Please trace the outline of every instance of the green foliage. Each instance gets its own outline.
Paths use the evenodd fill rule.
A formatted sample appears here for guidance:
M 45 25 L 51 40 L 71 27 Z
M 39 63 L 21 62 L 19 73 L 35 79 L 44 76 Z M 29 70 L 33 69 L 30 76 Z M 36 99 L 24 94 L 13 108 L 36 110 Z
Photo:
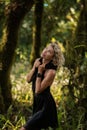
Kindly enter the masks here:
M 60 0 L 56 1 L 57 0 L 49 1 L 46 0 L 44 3 L 44 9 L 42 25 L 42 34 L 41 39 L 42 37 L 42 42 L 41 48 L 43 48 L 52 38 L 53 37 L 58 41 L 64 43 L 66 41 L 71 40 L 71 36 L 72 38 L 75 32 L 75 27 L 76 29 L 79 13 L 79 3 L 76 1 L 71 1 L 67 0 L 67 1 Z M 16 52 L 17 58 L 19 61 L 22 57 L 24 59 L 25 56 L 27 56 L 28 61 L 30 57 L 30 53 L 32 49 L 32 43 L 33 35 L 32 37 L 34 22 L 34 8 L 32 8 L 32 9 L 26 16 L 23 22 L 22 23 L 19 33 L 19 43 L 18 48 Z
M 12 70 L 12 74 L 11 76 L 13 88 L 12 89 L 13 102 L 11 106 L 9 108 L 6 114 L 4 115 L 0 115 L 0 126 L 1 130 L 6 130 L 4 129 L 13 130 L 19 130 L 20 127 L 24 124 L 26 120 L 32 112 L 31 113 L 32 107 L 32 95 L 31 86 L 30 88 L 26 81 L 26 71 L 25 72 L 24 69 L 26 70 L 26 67 L 28 69 L 27 63 L 24 65 L 23 63 L 19 64 L 21 63 L 14 65 Z
M 26 81 L 26 76 L 29 69 L 28 63 L 22 64 L 24 63 L 16 63 L 13 67 L 11 77 L 13 86 L 12 89 L 12 93 L 14 101 L 13 102 L 11 106 L 10 106 L 6 115 L 0 115 L 0 127 L 3 130 L 6 128 L 7 128 L 10 130 L 19 130 L 20 127 L 25 123 L 29 116 L 31 116 L 32 112 L 32 95 L 31 82 L 29 85 Z M 72 77 L 70 71 L 67 69 L 69 68 L 63 67 L 65 68 L 60 68 L 56 74 L 56 76 L 53 84 L 52 85 L 51 90 L 52 94 L 54 97 L 57 107 L 58 114 L 59 126 L 58 130 L 84 130 L 85 124 L 85 119 L 86 109 L 82 105 L 78 104 L 78 100 L 77 98 L 73 98 L 70 94 L 68 87 L 71 77 Z M 74 89 L 74 92 L 75 96 L 78 96 L 78 93 L 76 89 Z M 49 130 L 52 130 L 50 127 Z M 72 85 L 72 84 L 73 83 L 69 84 Z
M 18 120 L 15 121 L 17 122 L 16 125 L 12 124 L 14 123 L 10 121 L 9 118 L 4 117 L 6 116 L 0 115 L 0 124 L 4 124 L 0 126 L 2 130 L 8 129 L 11 130 L 18 130 L 25 122 L 25 118 L 22 117 Z M 11 112 L 11 111 L 10 110 L 10 112 Z
M 86 81 L 87 83 L 87 78 L 85 78 L 87 74 L 87 52 L 85 52 L 85 56 L 84 59 L 78 55 L 76 49 L 84 48 L 85 46 L 82 44 L 74 46 L 74 50 L 73 49 L 73 44 L 72 42 L 72 46 L 69 42 L 66 41 L 71 40 L 71 39 L 75 33 L 75 30 L 77 26 L 78 17 L 80 12 L 79 7 L 79 0 L 72 0 L 74 1 L 66 0 L 54 0 L 50 1 L 46 0 L 44 6 L 43 22 L 42 37 L 42 48 L 53 38 L 63 43 L 69 44 L 67 53 L 69 61 L 75 65 L 76 72 L 65 67 L 58 70 L 55 80 L 51 89 L 51 90 L 56 102 L 58 112 L 59 126 L 58 130 L 84 130 L 85 127 L 86 129 L 86 121 L 85 117 L 87 117 L 87 111 L 86 113 L 87 107 L 86 103 L 87 99 L 87 86 Z M 26 83 L 26 75 L 30 68 L 29 59 L 32 46 L 32 38 L 33 18 L 34 8 L 32 8 L 32 9 L 25 18 L 21 26 L 21 28 L 19 32 L 19 44 L 17 49 L 16 50 L 16 59 L 17 63 L 13 65 L 11 77 L 13 87 L 12 88 L 13 104 L 10 106 L 6 115 L 0 115 L 0 129 L 4 130 L 7 128 L 10 130 L 17 130 L 24 124 L 28 117 L 29 116 L 31 116 L 32 106 L 32 95 L 31 84 Z M 0 14 L 3 14 L 4 9 L 0 5 Z M 74 55 L 71 53 L 68 53 L 73 50 L 74 51 Z M 1 39 L 2 30 L 0 30 L 0 37 Z M 79 69 L 79 75 L 78 72 L 78 67 Z M 19 64 L 19 60 L 21 61 Z M 0 23 L 1 25 L 1 20 Z M 71 59 L 73 58 L 74 60 Z

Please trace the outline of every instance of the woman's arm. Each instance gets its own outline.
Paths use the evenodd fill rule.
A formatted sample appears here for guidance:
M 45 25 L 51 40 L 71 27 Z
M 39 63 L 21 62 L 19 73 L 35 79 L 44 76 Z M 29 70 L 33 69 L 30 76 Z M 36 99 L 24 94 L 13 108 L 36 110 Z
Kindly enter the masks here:
M 40 64 L 39 58 L 37 59 L 36 59 L 33 66 L 31 70 L 28 74 L 26 78 L 27 82 L 30 83 L 33 75 L 35 71 L 35 68 L 39 66 Z
M 32 68 L 30 72 L 28 74 L 26 78 L 27 82 L 30 83 L 33 75 L 35 71 L 35 68 Z
M 41 81 L 41 77 L 37 77 L 36 82 L 36 88 L 35 93 L 40 93 L 46 89 L 46 88 L 52 84 L 55 77 L 56 71 L 52 69 L 50 69 L 45 75 L 44 79 Z M 40 73 L 41 75 L 41 72 L 37 72 Z

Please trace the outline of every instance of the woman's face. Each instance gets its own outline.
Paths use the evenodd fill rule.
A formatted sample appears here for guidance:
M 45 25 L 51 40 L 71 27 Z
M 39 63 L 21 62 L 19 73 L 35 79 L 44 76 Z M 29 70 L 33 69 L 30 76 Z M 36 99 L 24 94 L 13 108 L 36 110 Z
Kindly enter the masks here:
M 52 59 L 54 55 L 54 51 L 52 46 L 50 45 L 45 48 L 44 49 L 41 54 L 41 58 L 42 57 L 47 60 L 52 60 Z

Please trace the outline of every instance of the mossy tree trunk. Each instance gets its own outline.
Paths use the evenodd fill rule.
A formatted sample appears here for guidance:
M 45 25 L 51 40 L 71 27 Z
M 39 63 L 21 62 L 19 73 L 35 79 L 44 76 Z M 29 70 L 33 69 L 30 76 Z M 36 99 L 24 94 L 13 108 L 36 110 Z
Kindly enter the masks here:
M 79 114 L 78 113 L 78 109 L 79 111 L 80 109 L 82 115 L 84 115 L 81 121 L 81 123 L 82 123 L 84 127 L 83 129 L 86 128 L 86 122 L 85 117 L 87 117 L 87 111 L 86 113 L 87 107 L 87 60 L 86 56 L 87 48 L 87 0 L 83 0 L 81 4 L 81 10 L 79 18 L 77 25 L 76 32 L 75 31 L 75 36 L 70 43 L 68 41 L 66 44 L 66 64 L 68 67 L 71 73 L 71 77 L 68 86 L 67 84 L 69 92 L 68 93 L 71 98 L 72 103 L 76 104 L 75 105 L 72 109 L 71 111 L 73 112 L 70 112 L 74 114 L 72 116 L 76 121 L 75 115 Z M 67 109 L 68 107 L 66 108 L 67 114 L 69 109 Z M 81 111 L 82 109 L 85 111 Z M 73 111 L 74 108 L 74 113 Z M 69 99 L 70 101 L 70 98 Z
M 42 25 L 42 21 L 43 7 L 44 0 L 36 0 L 35 3 L 34 17 L 35 21 L 34 19 L 35 23 L 33 27 L 33 41 L 32 50 L 30 58 L 31 64 L 33 64 L 35 59 L 40 56 L 40 52 L 41 42 L 41 35 Z
M 79 95 L 80 99 L 79 97 L 79 102 L 81 106 L 82 107 L 87 110 L 87 104 L 86 106 L 87 98 L 87 60 L 86 56 L 87 50 L 87 0 L 82 0 L 81 3 L 82 8 L 81 11 L 79 19 L 77 28 L 76 33 L 76 38 L 75 36 L 76 40 L 77 46 L 75 49 L 77 53 L 77 57 L 79 62 L 77 62 L 76 70 L 76 74 L 78 79 L 78 83 Z
M 5 2 L 1 1 L 3 2 L 0 2 L 0 41 L 1 43 L 2 30 L 4 25 L 5 17 L 4 12 L 5 6 Z
M 87 0 L 83 0 L 81 4 L 81 10 L 79 18 L 77 25 L 76 32 L 75 31 L 75 36 L 72 40 L 72 41 L 66 43 L 66 51 L 67 49 L 66 54 L 66 65 L 67 65 L 69 69 L 73 69 L 75 74 L 75 75 L 80 76 L 82 75 L 81 68 L 82 66 L 83 68 L 84 73 L 85 72 L 87 71 L 85 70 L 84 69 L 85 69 L 84 64 L 86 62 L 85 60 L 85 56 L 87 49 L 87 43 L 86 45 L 87 41 L 87 3 L 86 5 Z M 83 78 L 79 79 L 78 85 L 80 85 L 80 84 L 82 80 L 82 79 Z M 84 80 L 83 83 L 84 84 L 86 85 L 87 83 L 85 84 Z
M 0 101 L 1 99 L 0 104 L 1 102 L 0 106 L 3 106 L 1 107 L 0 108 L 0 112 L 2 112 L 6 111 L 11 104 L 12 100 L 12 98 L 11 87 L 12 87 L 10 79 L 10 74 L 12 66 L 13 60 L 14 60 L 16 45 L 17 47 L 18 34 L 19 28 L 22 21 L 27 12 L 30 10 L 33 5 L 33 0 L 14 0 L 6 7 L 5 14 L 7 18 L 6 23 L 4 30 L 4 33 L 2 39 L 2 43 L 0 47 L 0 61 L 2 65 L 2 69 L 0 69 L 0 87 L 1 93 L 0 98 L 1 96 Z

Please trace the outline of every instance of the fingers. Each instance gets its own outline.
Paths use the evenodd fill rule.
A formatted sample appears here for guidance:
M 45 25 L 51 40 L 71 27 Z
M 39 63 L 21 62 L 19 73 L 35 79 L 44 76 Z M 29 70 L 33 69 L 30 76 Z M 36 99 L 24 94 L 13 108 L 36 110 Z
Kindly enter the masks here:
M 34 67 L 38 67 L 40 64 L 40 63 L 39 59 L 36 59 L 34 63 Z
M 45 64 L 40 64 L 42 65 L 39 65 L 38 71 L 41 72 L 43 72 L 45 69 Z

